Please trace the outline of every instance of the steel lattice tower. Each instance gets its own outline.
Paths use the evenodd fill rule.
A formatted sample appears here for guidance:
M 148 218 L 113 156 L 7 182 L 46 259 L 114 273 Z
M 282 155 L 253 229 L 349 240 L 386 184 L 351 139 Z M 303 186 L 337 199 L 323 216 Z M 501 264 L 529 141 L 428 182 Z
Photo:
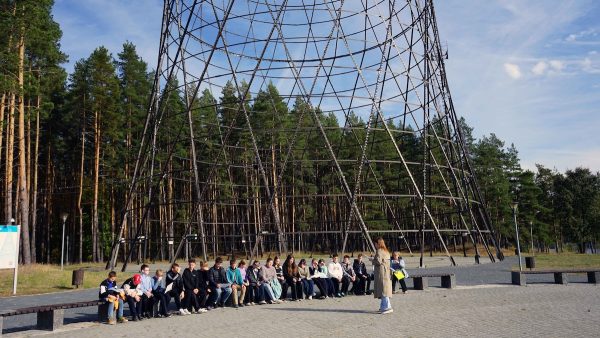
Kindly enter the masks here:
M 125 261 L 130 260 L 138 238 L 154 238 L 155 249 L 169 247 L 171 261 L 183 253 L 204 256 L 221 251 L 243 251 L 253 257 L 262 245 L 270 245 L 280 252 L 294 251 L 302 238 L 331 244 L 321 250 L 347 251 L 347 247 L 373 249 L 372 235 L 379 234 L 391 236 L 408 249 L 420 248 L 422 258 L 425 246 L 436 246 L 455 263 L 446 245 L 453 236 L 472 242 L 494 261 L 493 249 L 502 258 L 469 159 L 450 94 L 443 63 L 448 53 L 441 47 L 432 0 L 259 0 L 235 1 L 165 0 L 159 53 L 153 93 L 123 219 L 112 250 L 111 266 L 115 265 L 121 242 L 132 241 Z

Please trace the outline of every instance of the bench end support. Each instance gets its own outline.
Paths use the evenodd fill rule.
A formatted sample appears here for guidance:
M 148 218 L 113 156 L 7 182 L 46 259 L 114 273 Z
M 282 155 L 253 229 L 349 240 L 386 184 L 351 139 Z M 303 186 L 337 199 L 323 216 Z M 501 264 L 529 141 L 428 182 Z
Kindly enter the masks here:
M 63 326 L 64 316 L 64 309 L 54 309 L 54 310 L 39 312 L 37 314 L 37 329 L 44 330 L 48 330 L 53 331 Z
M 443 288 L 445 288 L 452 289 L 456 287 L 456 279 L 455 275 L 451 274 L 452 275 L 446 275 L 441 277 L 441 284 Z
M 416 290 L 426 290 L 428 287 L 428 278 L 426 277 L 413 277 L 413 282 L 415 291 Z
M 526 276 L 519 271 L 512 271 L 511 274 L 512 284 L 515 285 L 525 286 L 526 284 Z
M 555 272 L 554 275 L 554 279 L 556 284 L 561 284 L 565 285 L 568 284 L 567 274 L 562 272 Z
M 600 271 L 589 271 L 591 272 L 587 272 L 588 282 L 588 283 L 599 284 L 600 276 Z

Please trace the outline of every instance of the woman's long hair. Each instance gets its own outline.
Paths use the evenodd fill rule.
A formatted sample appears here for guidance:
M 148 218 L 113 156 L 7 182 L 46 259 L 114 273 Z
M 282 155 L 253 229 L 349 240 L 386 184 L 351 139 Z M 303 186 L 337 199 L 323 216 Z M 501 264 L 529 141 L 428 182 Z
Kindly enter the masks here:
M 279 256 L 275 256 L 273 260 L 274 262 L 274 266 L 277 268 L 281 268 L 281 260 L 279 263 L 275 264 L 275 263 L 278 259 L 280 260 Z
M 385 244 L 384 239 L 382 237 L 378 237 L 376 240 L 376 241 L 378 248 L 383 250 L 389 253 L 389 251 Z
M 290 262 L 293 257 L 293 255 L 289 254 L 291 255 L 288 255 L 283 265 L 284 268 L 288 270 L 287 271 L 288 275 L 293 276 L 295 276 L 297 272 L 297 266 L 295 260 L 295 258 L 293 263 Z

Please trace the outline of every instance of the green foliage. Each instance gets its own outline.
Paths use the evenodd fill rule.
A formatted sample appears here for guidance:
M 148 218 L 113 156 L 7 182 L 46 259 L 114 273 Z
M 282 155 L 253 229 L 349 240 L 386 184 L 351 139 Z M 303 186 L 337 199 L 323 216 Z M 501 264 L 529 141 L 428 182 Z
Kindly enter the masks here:
M 154 159 L 155 175 L 168 163 L 170 174 L 159 188 L 162 195 L 169 185 L 174 202 L 194 200 L 192 149 L 196 151 L 198 173 L 210 205 L 204 209 L 206 223 L 233 222 L 248 224 L 246 231 L 252 233 L 255 220 L 269 219 L 271 211 L 266 208 L 266 184 L 270 194 L 278 194 L 282 222 L 299 230 L 337 230 L 351 213 L 340 176 L 318 125 L 322 127 L 351 192 L 362 194 L 356 201 L 371 229 L 387 230 L 393 228 L 392 213 L 405 226 L 414 227 L 423 215 L 416 198 L 390 198 L 390 209 L 378 195 L 382 192 L 389 194 L 416 194 L 412 180 L 429 195 L 447 194 L 449 182 L 456 196 L 458 191 L 449 168 L 445 167 L 449 151 L 459 151 L 442 140 L 457 137 L 448 117 L 434 117 L 424 130 L 417 130 L 399 119 L 382 121 L 378 116 L 370 117 L 362 112 L 347 111 L 348 117 L 320 110 L 298 96 L 291 107 L 272 82 L 258 89 L 244 82 L 236 84 L 232 78 L 217 93 L 204 88 L 194 98 L 195 85 L 181 86 L 175 77 L 161 84 L 159 121 L 150 121 L 150 128 L 161 125 L 156 144 L 162 147 Z M 112 229 L 120 216 L 143 135 L 152 89 L 152 76 L 131 42 L 125 42 L 115 61 L 110 50 L 100 46 L 86 58 L 77 61 L 68 77 L 61 65 L 68 58 L 60 50 L 61 30 L 51 16 L 52 0 L 24 0 L 0 2 L 0 46 L 13 46 L 0 49 L 0 93 L 15 92 L 18 59 L 15 46 L 22 33 L 26 46 L 25 96 L 28 102 L 40 102 L 39 109 L 34 103 L 28 111 L 30 122 L 40 117 L 40 181 L 45 183 L 39 201 L 44 201 L 43 224 L 55 224 L 58 213 L 77 204 L 80 164 L 83 159 L 83 257 L 91 256 L 92 247 L 90 230 L 93 189 L 95 132 L 100 132 L 100 227 L 97 234 L 106 254 L 113 239 Z M 511 202 L 519 202 L 517 217 L 523 241 L 531 241 L 529 229 L 538 243 L 553 244 L 576 241 L 580 246 L 600 239 L 600 175 L 581 167 L 562 174 L 538 165 L 536 172 L 522 169 L 517 149 L 492 134 L 476 139 L 471 126 L 462 118 L 455 122 L 460 128 L 493 228 L 497 230 L 503 245 L 514 242 L 514 229 Z M 448 201 L 430 198 L 428 207 L 440 216 L 440 223 L 457 224 L 456 206 Z M 151 211 L 150 219 L 168 218 L 189 221 L 190 205 L 174 203 L 159 212 Z M 38 229 L 38 238 L 58 238 L 57 229 Z M 52 260 L 57 245 L 49 243 L 47 262 Z M 364 150 L 371 161 L 356 164 Z M 406 161 L 413 177 L 399 159 L 398 149 Z M 145 193 L 135 208 L 150 202 Z M 178 223 L 173 233 L 180 236 L 183 223 Z M 386 128 L 390 130 L 399 149 L 391 142 Z M 424 158 L 441 165 L 422 165 Z M 459 179 L 470 180 L 470 176 L 462 172 Z M 259 158 L 265 174 L 258 172 Z M 425 175 L 429 176 L 428 186 L 424 187 Z M 478 199 L 471 190 L 468 197 Z M 149 189 L 141 182 L 140 190 Z M 373 129 L 367 132 L 368 123 Z

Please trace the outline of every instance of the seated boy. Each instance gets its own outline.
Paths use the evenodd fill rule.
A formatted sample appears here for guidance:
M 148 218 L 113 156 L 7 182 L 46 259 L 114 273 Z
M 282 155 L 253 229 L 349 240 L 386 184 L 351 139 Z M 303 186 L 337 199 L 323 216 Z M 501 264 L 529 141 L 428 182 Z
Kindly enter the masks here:
M 367 271 L 366 266 L 362 259 L 363 255 L 359 254 L 357 260 L 356 258 L 353 265 L 353 269 L 355 273 L 356 277 L 354 284 L 353 289 L 356 295 L 364 295 L 365 293 L 370 296 L 371 292 L 370 289 L 370 285 L 372 278 Z
M 344 296 L 348 294 L 348 290 L 350 283 L 354 283 L 356 280 L 356 275 L 354 271 L 353 267 L 350 263 L 350 257 L 346 254 L 343 259 L 342 266 L 343 273 L 342 284 L 341 294 Z
M 189 315 L 186 309 L 183 308 L 181 299 L 184 299 L 184 292 L 183 279 L 180 273 L 180 267 L 177 263 L 173 263 L 170 270 L 166 275 L 166 287 L 167 289 L 165 294 L 167 307 L 170 301 L 171 297 L 174 298 L 176 307 L 178 308 L 180 315 Z
M 222 257 L 217 257 L 214 265 L 209 271 L 209 281 L 211 292 L 211 300 L 210 298 L 208 309 L 214 308 L 218 306 L 223 307 L 228 299 L 232 292 L 231 286 L 227 279 L 226 271 L 222 267 Z
M 133 321 L 139 321 L 143 320 L 142 315 L 142 306 L 141 297 L 142 293 L 140 284 L 141 284 L 141 274 L 134 274 L 134 276 L 128 279 L 123 283 L 122 287 L 126 296 L 126 300 L 129 306 L 131 316 Z
M 123 315 L 123 300 L 120 291 L 117 286 L 116 275 L 117 275 L 115 271 L 111 271 L 108 275 L 108 278 L 100 283 L 99 295 L 99 299 L 104 302 L 108 303 L 108 324 L 113 325 L 118 321 L 120 323 L 124 323 L 128 321 Z M 117 310 L 117 317 L 115 321 L 114 314 L 115 310 Z
M 241 271 L 236 264 L 236 259 L 232 259 L 230 262 L 230 267 L 226 270 L 227 279 L 231 286 L 232 292 L 232 299 L 234 308 L 238 308 L 239 306 L 243 306 L 243 300 L 245 295 L 246 287 L 244 283 Z M 241 301 L 238 301 L 238 291 L 242 292 L 240 296 Z
M 155 275 L 153 278 L 152 292 L 154 300 L 159 302 L 159 316 L 166 318 L 171 317 L 168 311 L 168 297 L 166 294 L 166 282 L 163 276 L 163 270 L 157 269 Z
M 247 268 L 246 275 L 246 279 L 248 283 L 247 293 L 248 293 L 246 304 L 250 305 L 261 304 L 265 304 L 264 297 L 264 291 L 262 279 L 262 272 L 259 261 L 255 260 L 252 265 Z

